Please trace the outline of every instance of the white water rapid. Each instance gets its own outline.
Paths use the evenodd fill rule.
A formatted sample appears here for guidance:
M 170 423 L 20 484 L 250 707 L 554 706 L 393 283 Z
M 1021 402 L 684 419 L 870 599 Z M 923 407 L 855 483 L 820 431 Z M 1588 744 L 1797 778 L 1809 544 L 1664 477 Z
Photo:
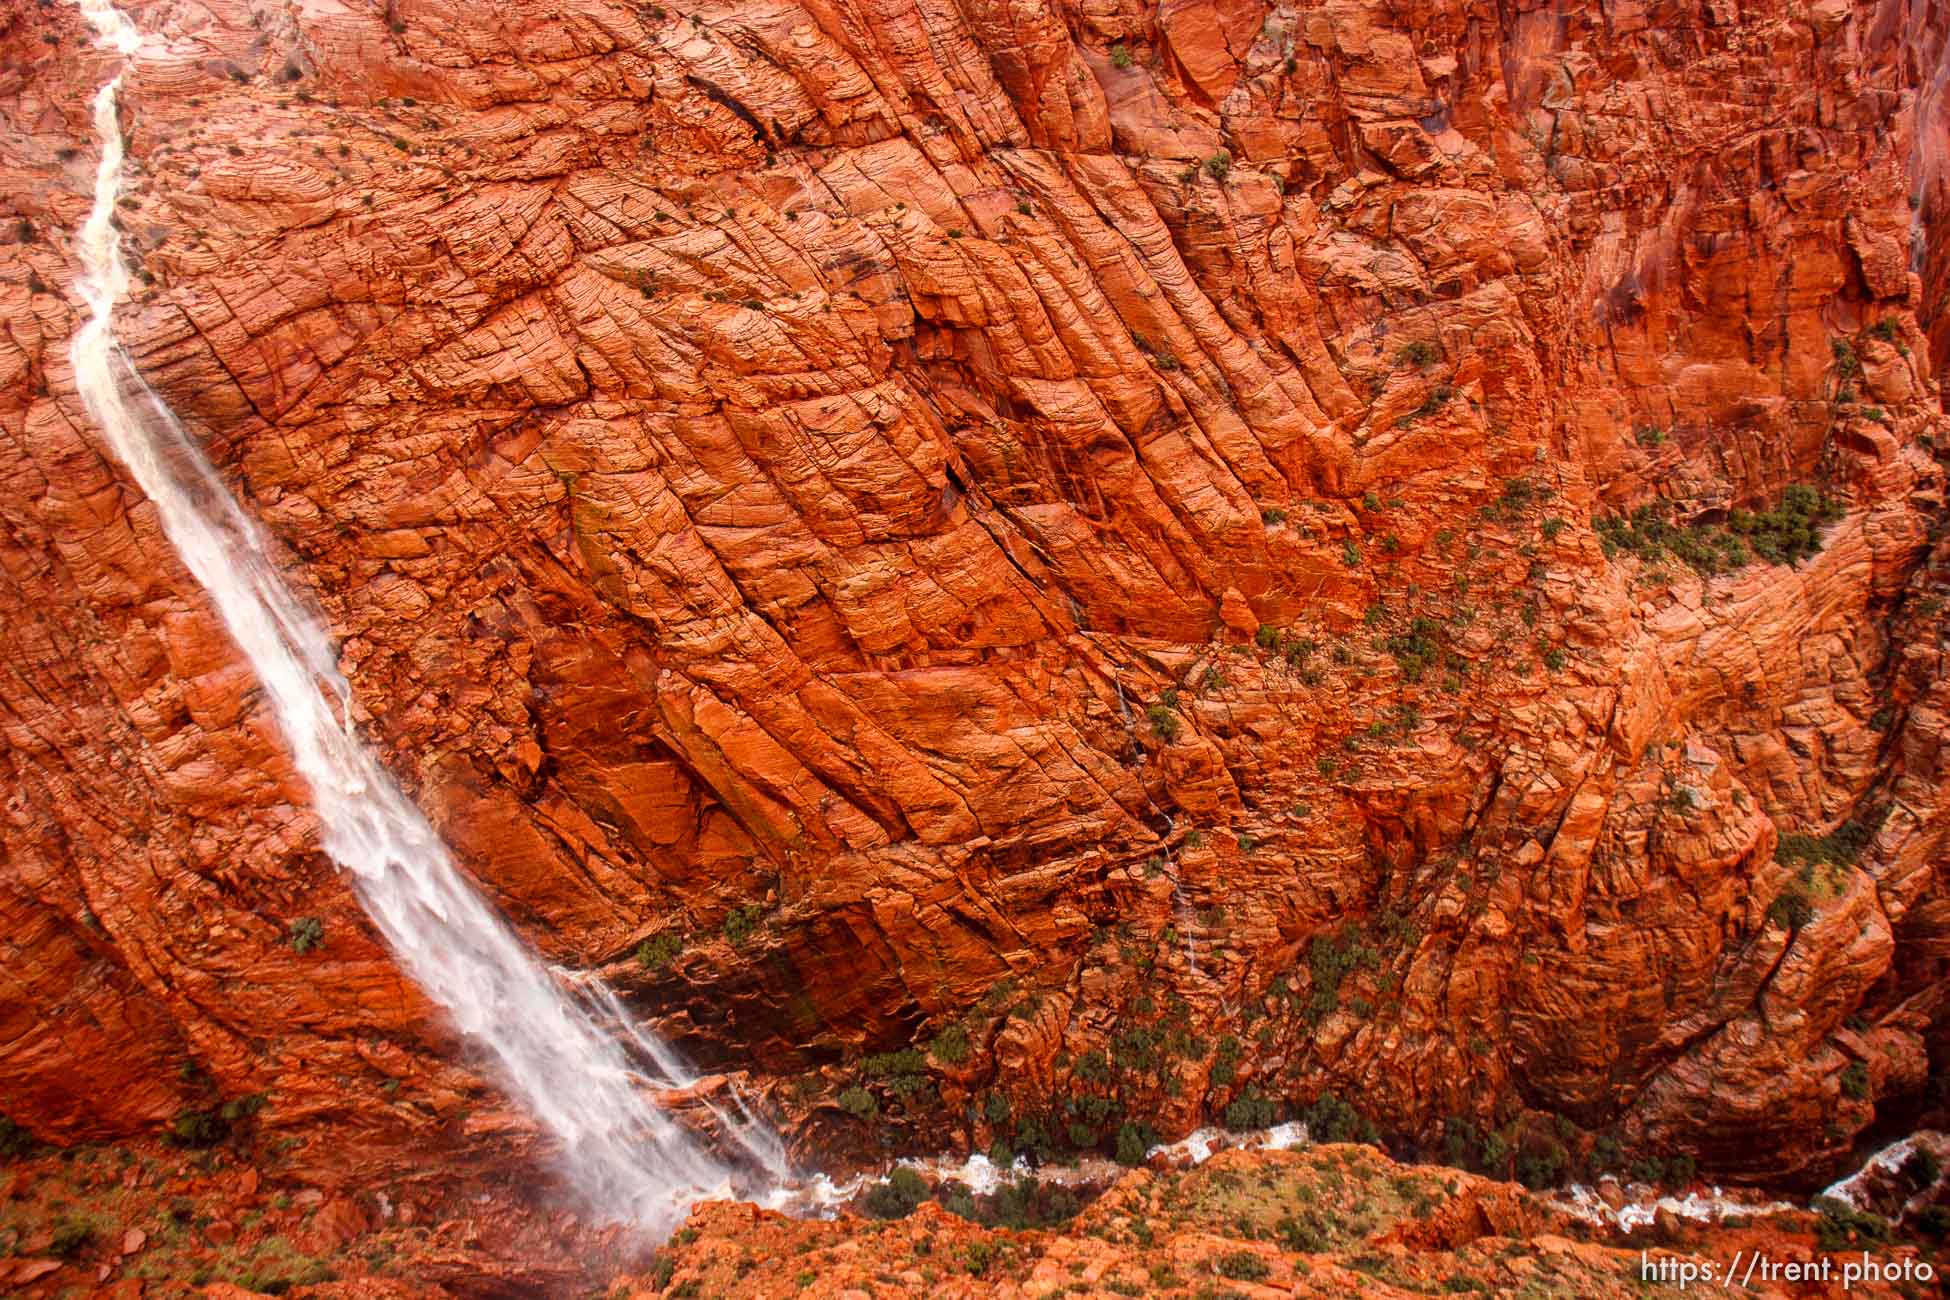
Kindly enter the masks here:
M 129 283 L 113 221 L 125 145 L 118 116 L 119 73 L 95 97 L 94 116 L 102 150 L 92 209 L 79 238 L 84 277 L 78 288 L 92 313 L 70 348 L 79 394 L 109 445 L 156 507 L 166 533 L 253 668 L 316 807 L 324 850 L 350 874 L 363 905 L 407 972 L 484 1054 L 495 1078 L 554 1141 L 565 1178 L 596 1215 L 665 1232 L 696 1198 L 730 1193 L 733 1170 L 644 1098 L 638 1086 L 676 1087 L 688 1082 L 672 1051 L 631 1020 L 607 990 L 571 996 L 473 889 L 430 824 L 344 721 L 349 695 L 324 628 L 283 585 L 262 534 L 164 403 L 143 383 L 112 333 L 112 314 Z M 740 1104 L 736 1121 L 719 1115 L 725 1133 L 770 1177 L 785 1171 L 779 1144 Z M 127 57 L 139 49 L 142 35 L 108 0 L 78 0 L 102 45 Z

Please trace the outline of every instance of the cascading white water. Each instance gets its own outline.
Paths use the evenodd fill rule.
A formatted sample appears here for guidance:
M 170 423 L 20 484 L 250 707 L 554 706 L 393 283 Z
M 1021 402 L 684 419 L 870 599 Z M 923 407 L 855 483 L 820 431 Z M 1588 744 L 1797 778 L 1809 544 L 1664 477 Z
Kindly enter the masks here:
M 125 148 L 118 115 L 119 73 L 95 97 L 94 116 L 102 151 L 92 209 L 79 239 L 84 278 L 79 287 L 91 313 L 70 348 L 77 386 L 87 411 L 158 511 L 165 532 L 251 663 L 314 802 L 325 851 L 350 874 L 365 908 L 408 973 L 486 1053 L 498 1080 L 559 1145 L 564 1174 L 595 1212 L 664 1231 L 693 1199 L 729 1192 L 732 1172 L 689 1132 L 646 1101 L 635 1084 L 647 1076 L 665 1088 L 685 1084 L 674 1052 L 631 1021 L 606 988 L 573 999 L 468 883 L 429 823 L 343 720 L 349 694 L 324 627 L 285 588 L 261 533 L 166 406 L 141 379 L 113 336 L 112 315 L 129 282 L 113 220 Z M 135 26 L 106 0 L 78 0 L 103 45 L 129 57 L 142 43 Z M 784 1168 L 777 1140 L 743 1109 L 740 1123 L 721 1119 L 726 1133 L 775 1178 Z M 603 1026 L 609 1022 L 636 1045 L 634 1057 Z

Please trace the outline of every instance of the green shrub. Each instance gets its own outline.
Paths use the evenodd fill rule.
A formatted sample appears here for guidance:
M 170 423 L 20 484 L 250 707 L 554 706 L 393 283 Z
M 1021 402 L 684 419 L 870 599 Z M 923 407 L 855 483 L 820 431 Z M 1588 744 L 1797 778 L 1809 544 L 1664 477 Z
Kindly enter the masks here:
M 1120 1126 L 1116 1141 L 1116 1158 L 1120 1163 L 1133 1167 L 1142 1163 L 1147 1152 L 1154 1143 L 1154 1136 L 1147 1127 L 1128 1121 Z
M 1317 1142 L 1376 1142 L 1379 1135 L 1372 1123 L 1334 1093 L 1329 1092 L 1322 1095 L 1305 1113 L 1305 1120 L 1310 1138 Z
M 1224 182 L 1229 174 L 1232 163 L 1229 153 L 1223 150 L 1205 159 L 1204 170 L 1217 181 Z
M 1808 885 L 1801 880 L 1791 880 L 1770 904 L 1767 914 L 1770 922 L 1792 932 L 1803 928 L 1813 920 L 1816 909 Z
M 241 1120 L 253 1116 L 265 1107 L 268 1100 L 267 1094 L 260 1092 L 223 1102 L 217 1112 L 218 1118 L 227 1131 L 229 1127 Z
M 1848 1064 L 1841 1072 L 1839 1082 L 1842 1093 L 1851 1099 L 1860 1100 L 1866 1099 L 1870 1092 L 1870 1077 L 1865 1063 L 1857 1060 Z
M 1411 621 L 1408 632 L 1388 637 L 1383 644 L 1402 672 L 1404 679 L 1411 682 L 1419 681 L 1428 667 L 1442 660 L 1444 654 L 1442 643 L 1445 634 L 1439 624 L 1425 616 L 1418 616 Z
M 899 1166 L 872 1187 L 865 1198 L 864 1207 L 873 1217 L 884 1219 L 898 1219 L 906 1216 L 928 1198 L 930 1190 L 926 1182 L 918 1172 L 908 1166 Z
M 1364 941 L 1358 928 L 1350 924 L 1334 936 L 1316 936 L 1310 940 L 1307 949 L 1307 960 L 1311 975 L 1310 1009 L 1317 1018 L 1338 1007 L 1340 988 L 1346 976 L 1357 970 L 1376 970 L 1380 964 L 1380 952 Z
M 1436 384 L 1425 396 L 1423 400 L 1416 408 L 1397 420 L 1396 424 L 1398 428 L 1407 428 L 1419 419 L 1435 414 L 1443 408 L 1453 396 L 1454 389 L 1447 381 Z
M 1119 70 L 1127 70 L 1133 66 L 1134 60 L 1130 50 L 1120 42 L 1110 47 L 1109 54 L 1112 65 Z
M 1842 506 L 1807 485 L 1796 484 L 1786 489 L 1780 503 L 1774 509 L 1748 517 L 1729 518 L 1729 529 L 1746 535 L 1754 552 L 1767 562 L 1790 564 L 1817 553 L 1821 549 L 1825 528 L 1841 516 Z
M 857 1119 L 864 1120 L 874 1115 L 878 1109 L 876 1100 L 866 1089 L 858 1085 L 853 1085 L 841 1091 L 836 1098 L 838 1105 L 845 1111 Z
M 1670 502 L 1648 502 L 1636 508 L 1630 516 L 1601 516 L 1593 521 L 1603 550 L 1609 558 L 1627 551 L 1650 563 L 1670 554 L 1705 575 L 1737 569 L 1757 557 L 1765 562 L 1791 565 L 1820 551 L 1826 528 L 1843 513 L 1840 504 L 1805 485 L 1789 486 L 1777 507 L 1758 513 L 1733 509 L 1724 525 L 1672 523 Z
M 1419 369 L 1425 369 L 1436 361 L 1439 355 L 1436 347 L 1433 343 L 1425 341 L 1416 341 L 1404 346 L 1397 355 L 1398 361 L 1405 364 L 1412 365 Z
M 1825 1252 L 1834 1253 L 1858 1246 L 1883 1243 L 1889 1239 L 1889 1228 L 1886 1220 L 1874 1215 L 1859 1211 L 1839 1199 L 1824 1196 L 1816 1199 L 1813 1207 L 1820 1216 L 1817 1226 L 1817 1236 L 1820 1249 Z
M 29 1131 L 9 1118 L 0 1115 L 0 1158 L 9 1160 L 29 1154 L 36 1146 L 35 1140 Z
M 1285 1249 L 1299 1253 L 1318 1253 L 1331 1248 L 1332 1236 L 1328 1227 L 1314 1211 L 1306 1211 L 1298 1215 L 1283 1215 L 1274 1225 L 1276 1235 Z
M 1454 1167 L 1473 1170 L 1477 1168 L 1476 1158 L 1481 1146 L 1481 1136 L 1474 1124 L 1462 1116 L 1450 1115 L 1445 1121 L 1443 1136 L 1443 1162 Z
M 963 1248 L 962 1257 L 963 1267 L 972 1276 L 980 1277 L 986 1274 L 993 1261 L 995 1253 L 995 1245 L 988 1241 L 974 1241 Z
M 1071 1100 L 1066 1106 L 1092 1127 L 1093 1131 L 1107 1121 L 1116 1109 L 1116 1103 L 1108 1097 L 1088 1095 Z
M 1174 742 L 1180 733 L 1181 721 L 1176 711 L 1177 695 L 1176 690 L 1168 690 L 1160 701 L 1153 703 L 1146 708 L 1146 719 L 1154 734 L 1167 743 Z
M 1267 1263 L 1257 1254 L 1244 1250 L 1229 1252 L 1219 1257 L 1216 1263 L 1217 1271 L 1223 1276 L 1233 1280 L 1250 1281 L 1260 1281 L 1269 1276 L 1270 1269 Z
M 213 1145 L 225 1139 L 229 1133 L 229 1125 L 214 1111 L 182 1111 L 172 1120 L 164 1134 L 165 1139 L 173 1145 L 187 1147 L 200 1147 Z
M 906 1048 L 890 1053 L 870 1054 L 862 1062 L 864 1072 L 871 1078 L 887 1078 L 917 1075 L 925 1072 L 926 1064 L 924 1054 L 915 1048 Z
M 1555 1140 L 1536 1140 L 1518 1152 L 1515 1165 L 1517 1180 L 1532 1191 L 1539 1191 L 1555 1186 L 1562 1178 L 1569 1164 L 1569 1152 Z
M 1254 1094 L 1249 1094 L 1228 1104 L 1223 1112 L 1223 1122 L 1228 1129 L 1237 1132 L 1244 1132 L 1268 1128 L 1277 1122 L 1278 1108 L 1274 1102 Z
M 1622 1158 L 1622 1149 L 1616 1137 L 1605 1133 L 1595 1139 L 1589 1163 L 1594 1171 L 1603 1171 L 1617 1168 Z
M 682 952 L 683 942 L 676 930 L 667 930 L 642 941 L 636 949 L 635 956 L 640 965 L 647 969 L 660 969 L 666 967 Z
M 232 1273 L 235 1283 L 247 1290 L 272 1295 L 280 1295 L 296 1287 L 317 1285 L 333 1280 L 335 1276 L 327 1261 L 302 1253 L 284 1236 L 272 1236 L 252 1247 Z
M 1055 1226 L 1074 1216 L 1082 1206 L 1074 1192 L 1052 1183 L 1040 1183 L 1028 1177 L 1019 1177 L 1000 1187 L 986 1206 L 979 1207 L 975 1216 L 978 1222 L 1019 1231 Z
M 70 1215 L 58 1219 L 54 1225 L 52 1238 L 48 1248 L 50 1253 L 61 1258 L 72 1258 L 80 1253 L 96 1237 L 96 1228 L 93 1222 L 82 1217 Z
M 1777 861 L 1785 864 L 1843 866 L 1854 865 L 1879 828 L 1882 817 L 1872 815 L 1865 817 L 1850 817 L 1833 831 L 1820 837 L 1801 833 L 1782 833 L 1778 839 L 1775 855 Z
M 1362 557 L 1360 551 L 1352 540 L 1348 540 L 1343 543 L 1342 555 L 1344 563 L 1349 569 L 1359 567 L 1362 562 Z
M 301 918 L 291 922 L 288 928 L 287 939 L 295 953 L 305 955 L 323 945 L 324 925 L 322 919 L 314 916 Z
M 946 1027 L 929 1042 L 928 1054 L 947 1064 L 956 1065 L 965 1062 L 971 1054 L 971 1046 L 967 1030 L 958 1023 Z
M 721 932 L 725 940 L 735 946 L 743 946 L 756 932 L 763 909 L 758 904 L 745 904 L 732 908 L 723 921 Z
M 1211 1081 L 1223 1087 L 1229 1086 L 1236 1081 L 1237 1064 L 1241 1056 L 1241 1044 L 1235 1035 L 1227 1034 L 1222 1037 L 1216 1048 L 1214 1064 L 1209 1074 Z

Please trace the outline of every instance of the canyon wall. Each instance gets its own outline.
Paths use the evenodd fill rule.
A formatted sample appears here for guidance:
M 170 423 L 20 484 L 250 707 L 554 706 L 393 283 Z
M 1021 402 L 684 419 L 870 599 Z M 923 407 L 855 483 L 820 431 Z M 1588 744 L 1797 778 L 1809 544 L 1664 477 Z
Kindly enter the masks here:
M 702 1064 L 749 1071 L 807 1146 L 1090 1143 L 1343 1096 L 1383 1129 L 1423 1142 L 1530 1110 L 1743 1180 L 1819 1178 L 1871 1127 L 1933 1104 L 1949 950 L 1943 469 L 1945 10 L 1907 0 L 1567 4 L 773 0 L 676 4 L 159 0 L 129 10 L 148 38 L 123 90 L 132 169 L 122 239 L 141 281 L 118 326 L 137 367 L 205 442 L 335 632 L 359 723 L 484 888 L 552 963 L 599 972 Z M 525 1130 L 398 970 L 317 847 L 317 827 L 249 673 L 76 400 L 65 346 L 80 317 L 70 245 L 92 183 L 88 98 L 113 69 L 65 6 L 17 3 L 0 20 L 0 203 L 0 568 L 0 1111 L 56 1141 L 240 1115 L 322 1174 L 476 1155 Z

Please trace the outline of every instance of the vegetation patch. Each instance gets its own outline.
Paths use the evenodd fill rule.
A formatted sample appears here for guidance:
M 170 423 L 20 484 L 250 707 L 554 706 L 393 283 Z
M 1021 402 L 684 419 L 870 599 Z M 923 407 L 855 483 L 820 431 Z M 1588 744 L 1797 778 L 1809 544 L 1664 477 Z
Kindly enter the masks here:
M 1670 502 L 1646 502 L 1627 516 L 1602 516 L 1593 521 L 1604 553 L 1612 559 L 1626 552 L 1652 563 L 1671 555 L 1705 575 L 1732 571 L 1755 561 L 1792 565 L 1821 551 L 1827 527 L 1842 515 L 1842 504 L 1806 485 L 1788 487 L 1777 507 L 1757 513 L 1735 508 L 1723 524 L 1673 522 Z
M 744 904 L 731 909 L 722 923 L 722 936 L 735 947 L 743 946 L 756 932 L 763 910 L 758 904 Z
M 1878 1216 L 1857 1210 L 1844 1201 L 1824 1196 L 1815 1201 L 1813 1207 L 1820 1216 L 1817 1226 L 1817 1241 L 1822 1251 L 1831 1253 L 1885 1243 L 1891 1238 L 1887 1220 Z
M 863 1204 L 869 1214 L 882 1219 L 895 1219 L 904 1217 L 929 1198 L 930 1190 L 927 1183 L 918 1172 L 908 1166 L 896 1167 L 886 1178 L 877 1182 L 866 1195 Z
M 635 952 L 635 956 L 640 965 L 647 969 L 661 969 L 668 966 L 682 952 L 683 940 L 675 930 L 668 930 L 650 937 L 639 944 Z
M 288 928 L 287 939 L 295 953 L 304 955 L 322 946 L 324 939 L 324 923 L 319 917 L 306 917 L 292 921 Z
M 1341 985 L 1349 974 L 1361 970 L 1377 970 L 1381 963 L 1379 951 L 1366 942 L 1358 926 L 1348 925 L 1332 936 L 1315 936 L 1308 944 L 1307 961 L 1312 981 L 1309 998 L 1309 1009 L 1316 1020 L 1339 1006 Z
M 8 1117 L 0 1116 L 0 1159 L 11 1160 L 30 1154 L 37 1145 L 33 1135 L 25 1128 Z
M 1182 725 L 1178 712 L 1179 694 L 1175 686 L 1161 693 L 1160 699 L 1147 707 L 1146 719 L 1154 734 L 1166 743 L 1172 743 L 1178 736 Z
M 1814 917 L 1824 890 L 1835 892 L 1843 886 L 1847 869 L 1854 866 L 1880 826 L 1881 814 L 1873 814 L 1849 818 L 1833 831 L 1821 836 L 1795 832 L 1781 833 L 1775 852 L 1777 862 L 1798 868 L 1769 906 L 1769 921 L 1791 931 L 1805 927 Z
M 966 1028 L 958 1024 L 953 1024 L 946 1027 L 931 1040 L 928 1046 L 928 1055 L 948 1065 L 957 1065 L 967 1061 L 971 1053 L 971 1042 Z

